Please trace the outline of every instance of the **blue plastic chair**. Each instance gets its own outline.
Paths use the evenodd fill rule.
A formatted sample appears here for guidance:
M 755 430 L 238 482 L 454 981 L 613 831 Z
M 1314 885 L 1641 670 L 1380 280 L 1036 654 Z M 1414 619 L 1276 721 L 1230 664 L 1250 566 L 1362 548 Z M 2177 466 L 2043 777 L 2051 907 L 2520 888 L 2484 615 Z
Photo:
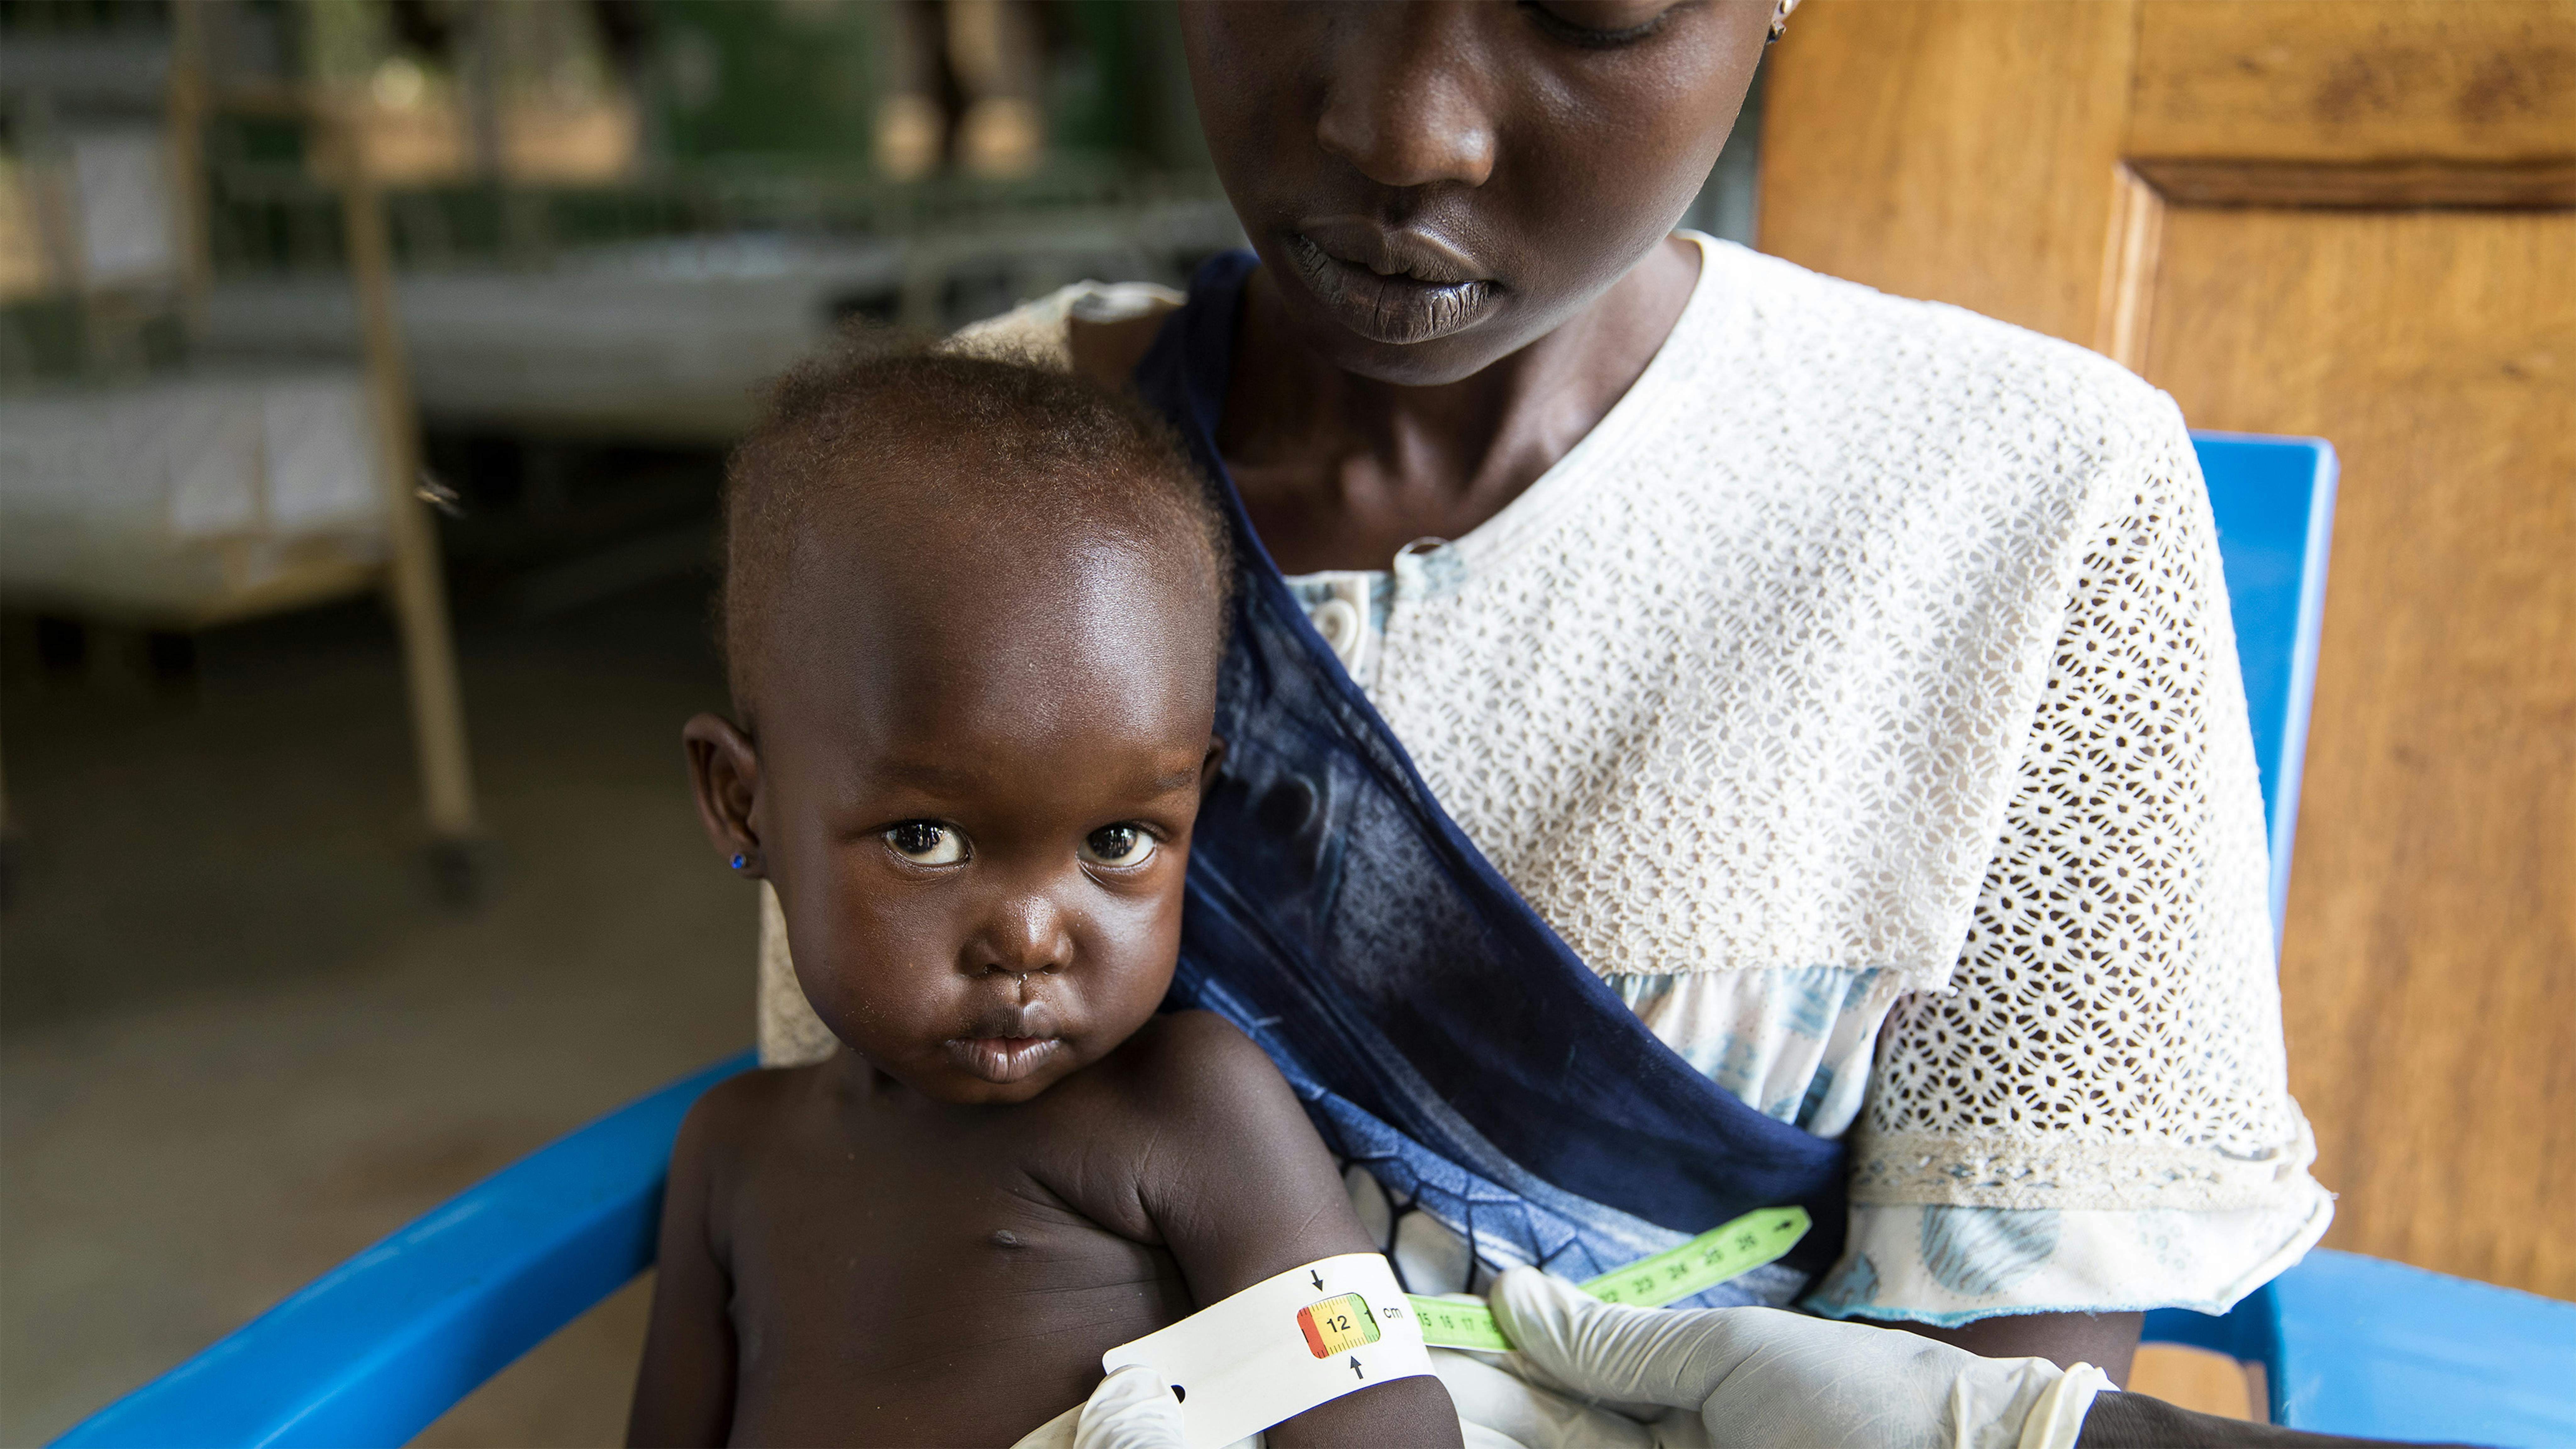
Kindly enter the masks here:
M 530 1156 L 389 1237 L 160 1379 L 110 1406 L 56 1442 L 66 1446 L 390 1445 L 405 1442 L 476 1386 L 651 1265 L 666 1161 L 685 1110 L 710 1085 L 753 1064 L 747 1053 L 682 1080 Z M 2467 1439 L 2494 1445 L 2576 1444 L 2576 1306 L 2344 1253 L 2320 1250 L 2221 1318 L 2171 1309 L 2148 1314 L 2147 1339 L 2209 1348 L 2264 1367 L 2273 1423 L 2374 1437 Z M 2196 437 L 2213 504 L 2259 760 L 2272 856 L 2271 900 L 2278 930 L 2316 658 L 2336 463 L 2323 441 L 2205 434 Z

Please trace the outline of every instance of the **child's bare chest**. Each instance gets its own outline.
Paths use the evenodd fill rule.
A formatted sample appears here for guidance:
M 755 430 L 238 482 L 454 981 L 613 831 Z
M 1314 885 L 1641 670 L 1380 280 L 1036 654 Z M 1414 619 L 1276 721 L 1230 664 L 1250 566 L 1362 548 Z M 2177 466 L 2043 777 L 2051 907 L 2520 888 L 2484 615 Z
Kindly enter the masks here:
M 1107 1228 L 1050 1182 L 1084 1194 L 1098 1185 L 1069 1178 L 1058 1155 L 1011 1132 L 942 1136 L 896 1129 L 841 1142 L 838 1150 L 764 1154 L 736 1195 L 729 1254 L 738 1358 L 735 1442 L 1007 1445 L 1090 1392 L 1102 1351 L 1185 1316 L 1193 1306 L 1170 1253 Z

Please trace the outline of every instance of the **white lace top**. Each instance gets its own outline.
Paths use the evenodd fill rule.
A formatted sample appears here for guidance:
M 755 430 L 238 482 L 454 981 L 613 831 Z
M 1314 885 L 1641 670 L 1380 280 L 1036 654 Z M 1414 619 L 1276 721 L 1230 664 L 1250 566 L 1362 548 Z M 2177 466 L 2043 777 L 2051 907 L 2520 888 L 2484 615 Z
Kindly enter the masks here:
M 2257 778 L 2210 514 L 2189 439 L 2172 401 L 2098 355 L 1949 307 L 1897 300 L 1701 237 L 1703 276 L 1670 340 L 1605 420 L 1520 498 L 1465 538 L 1398 556 L 1385 572 L 1312 575 L 1292 582 L 1454 818 L 1536 909 L 1694 1066 L 1759 1110 L 1852 1143 L 1854 1211 L 1845 1255 L 1805 1299 L 1818 1312 L 1955 1323 L 1998 1313 L 2184 1306 L 2219 1312 L 2292 1262 L 2324 1232 L 2331 1199 L 2306 1173 L 2314 1145 L 2286 1088 Z M 1144 304 L 1139 291 L 1073 288 L 982 328 L 982 340 L 1060 354 L 1067 309 Z M 1413 1230 L 1392 1241 L 1409 1280 L 1475 1274 Z

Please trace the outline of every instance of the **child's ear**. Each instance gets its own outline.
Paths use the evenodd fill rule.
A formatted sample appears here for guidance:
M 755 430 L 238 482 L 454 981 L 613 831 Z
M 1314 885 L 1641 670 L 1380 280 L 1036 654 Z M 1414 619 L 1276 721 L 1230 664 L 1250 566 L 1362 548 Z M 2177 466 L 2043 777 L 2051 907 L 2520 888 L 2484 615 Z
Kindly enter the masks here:
M 716 715 L 702 712 L 690 718 L 682 728 L 694 795 L 704 827 L 719 855 L 733 870 L 746 877 L 765 878 L 766 869 L 753 816 L 759 790 L 760 764 L 754 745 L 734 724 Z
M 1227 750 L 1226 742 L 1220 737 L 1212 735 L 1202 763 L 1200 781 L 1203 790 L 1210 784 L 1221 766 Z

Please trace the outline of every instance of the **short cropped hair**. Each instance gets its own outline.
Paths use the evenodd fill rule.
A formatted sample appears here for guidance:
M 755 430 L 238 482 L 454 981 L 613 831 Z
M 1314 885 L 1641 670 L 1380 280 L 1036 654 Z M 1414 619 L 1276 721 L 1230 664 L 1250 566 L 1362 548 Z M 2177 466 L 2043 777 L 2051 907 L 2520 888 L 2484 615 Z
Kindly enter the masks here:
M 769 593 L 785 581 L 796 545 L 831 509 L 852 507 L 897 478 L 913 506 L 956 510 L 1006 532 L 1043 533 L 1068 539 L 1115 538 L 1152 548 L 1174 547 L 1206 568 L 1221 638 L 1232 586 L 1232 535 L 1210 484 L 1168 426 L 1134 399 L 1064 372 L 1021 363 L 914 348 L 878 349 L 823 358 L 793 369 L 773 386 L 765 413 L 728 459 L 723 498 L 722 575 L 715 601 L 715 634 L 738 712 L 750 709 L 750 641 L 766 621 Z

